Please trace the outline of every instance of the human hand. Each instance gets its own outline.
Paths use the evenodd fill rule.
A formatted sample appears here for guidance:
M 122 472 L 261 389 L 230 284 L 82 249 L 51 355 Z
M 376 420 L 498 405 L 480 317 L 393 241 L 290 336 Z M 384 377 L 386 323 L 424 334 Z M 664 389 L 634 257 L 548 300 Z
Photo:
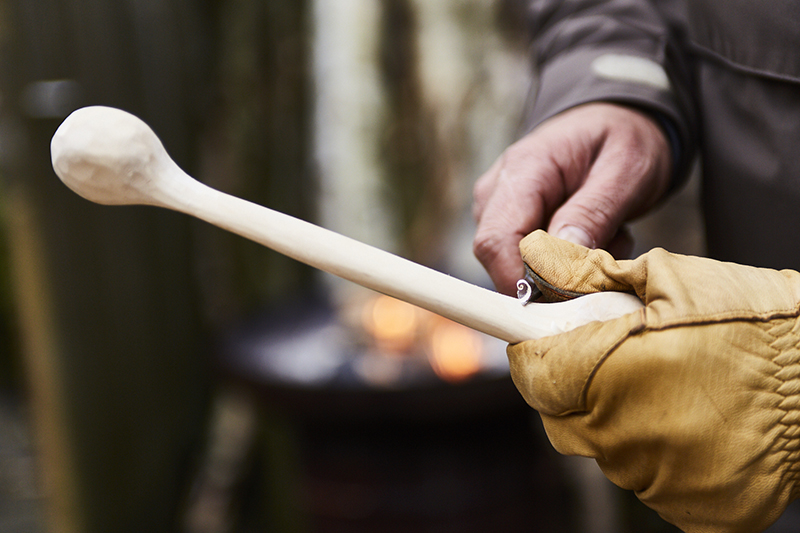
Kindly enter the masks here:
M 540 412 L 548 437 L 559 453 L 593 457 L 615 484 L 635 491 L 638 497 L 667 520 L 687 532 L 747 532 L 763 530 L 779 516 L 791 500 L 800 496 L 800 337 L 800 274 L 793 271 L 777 271 L 672 254 L 658 248 L 633 261 L 616 261 L 605 251 L 588 249 L 554 238 L 540 231 L 525 238 L 520 245 L 525 262 L 542 280 L 543 293 L 576 294 L 609 290 L 634 292 L 647 305 L 643 310 L 615 320 L 592 323 L 560 335 L 510 346 L 508 352 L 513 380 L 528 403 Z
M 669 144 L 663 131 L 649 115 L 625 106 L 602 103 L 591 103 L 568 110 L 546 121 L 508 149 L 477 182 L 474 189 L 474 215 L 478 223 L 474 243 L 474 253 L 489 273 L 498 291 L 512 295 L 523 270 L 518 250 L 520 240 L 535 229 L 546 228 L 551 234 L 591 248 L 604 247 L 618 255 L 630 253 L 631 241 L 621 229 L 624 222 L 642 214 L 662 196 L 668 187 L 672 164 Z

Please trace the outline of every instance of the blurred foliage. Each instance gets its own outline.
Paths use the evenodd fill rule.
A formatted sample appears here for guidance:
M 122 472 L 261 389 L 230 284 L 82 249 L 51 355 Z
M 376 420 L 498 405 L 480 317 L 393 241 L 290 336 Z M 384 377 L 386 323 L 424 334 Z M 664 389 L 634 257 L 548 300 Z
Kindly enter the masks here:
M 388 0 L 384 3 L 382 41 L 380 61 L 385 90 L 389 100 L 389 114 L 382 153 L 386 167 L 400 229 L 402 254 L 424 264 L 434 264 L 441 259 L 438 255 L 442 249 L 442 229 L 453 214 L 443 199 L 451 173 L 447 167 L 450 160 L 437 136 L 434 112 L 425 105 L 423 91 L 420 85 L 418 49 L 415 39 L 418 22 L 412 4 L 407 0 Z
M 19 388 L 21 377 L 20 349 L 18 327 L 13 300 L 10 266 L 10 257 L 7 228 L 8 205 L 4 191 L 5 180 L 4 165 L 0 166 L 0 388 Z M 15 33 L 10 21 L 8 0 L 0 0 L 0 69 L 8 63 L 9 45 Z M 6 107 L 8 102 L 3 100 L 4 94 L 0 91 L 0 107 Z M 0 146 L 0 155 L 8 152 L 10 148 L 6 146 Z
M 20 369 L 19 344 L 18 333 L 12 297 L 12 289 L 7 236 L 4 230 L 8 207 L 0 186 L 0 388 L 18 388 L 21 375 Z M 0 185 L 2 182 L 2 176 L 0 176 Z

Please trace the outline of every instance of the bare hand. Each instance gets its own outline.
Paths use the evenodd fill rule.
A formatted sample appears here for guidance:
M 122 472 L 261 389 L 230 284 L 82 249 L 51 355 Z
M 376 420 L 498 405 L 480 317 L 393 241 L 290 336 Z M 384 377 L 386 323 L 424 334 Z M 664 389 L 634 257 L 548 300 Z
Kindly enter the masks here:
M 667 189 L 672 168 L 670 148 L 664 133 L 651 116 L 628 107 L 604 103 L 592 103 L 568 110 L 546 121 L 507 150 L 477 182 L 474 189 L 474 215 L 478 223 L 474 244 L 474 253 L 488 271 L 498 291 L 511 295 L 524 268 L 517 245 L 524 236 L 537 229 L 546 229 L 550 234 L 590 248 L 612 248 L 623 240 L 622 224 L 651 208 Z

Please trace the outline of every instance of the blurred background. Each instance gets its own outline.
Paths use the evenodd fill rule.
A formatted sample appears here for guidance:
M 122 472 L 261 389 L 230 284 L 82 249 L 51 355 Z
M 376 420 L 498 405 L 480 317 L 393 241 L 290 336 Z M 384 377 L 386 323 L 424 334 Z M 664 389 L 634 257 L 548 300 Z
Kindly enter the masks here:
M 528 65 L 524 0 L 0 0 L 0 532 L 380 532 L 499 531 L 584 532 L 673 531 L 630 495 L 611 487 L 590 463 L 560 457 L 549 447 L 537 416 L 524 403 L 509 380 L 504 344 L 411 307 L 340 281 L 188 217 L 149 207 L 100 207 L 78 197 L 61 184 L 50 168 L 49 141 L 58 124 L 76 107 L 98 104 L 116 106 L 138 115 L 153 127 L 174 159 L 191 174 L 213 187 L 312 222 L 482 286 L 490 283 L 472 255 L 471 185 L 522 131 L 524 108 L 536 81 Z M 681 253 L 703 253 L 695 180 L 654 214 L 634 225 L 638 253 L 657 245 Z

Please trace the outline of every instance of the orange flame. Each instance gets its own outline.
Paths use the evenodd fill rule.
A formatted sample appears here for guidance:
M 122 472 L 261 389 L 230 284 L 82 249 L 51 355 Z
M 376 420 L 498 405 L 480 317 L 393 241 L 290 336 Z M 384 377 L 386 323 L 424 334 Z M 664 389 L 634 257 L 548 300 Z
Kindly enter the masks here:
M 434 372 L 442 379 L 449 382 L 457 382 L 468 378 L 481 370 L 483 366 L 484 343 L 481 335 L 469 328 L 400 300 L 382 295 L 368 302 L 361 310 L 361 319 L 363 328 L 372 338 L 380 353 L 388 355 L 412 355 L 420 353 L 423 349 Z

